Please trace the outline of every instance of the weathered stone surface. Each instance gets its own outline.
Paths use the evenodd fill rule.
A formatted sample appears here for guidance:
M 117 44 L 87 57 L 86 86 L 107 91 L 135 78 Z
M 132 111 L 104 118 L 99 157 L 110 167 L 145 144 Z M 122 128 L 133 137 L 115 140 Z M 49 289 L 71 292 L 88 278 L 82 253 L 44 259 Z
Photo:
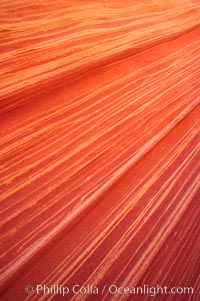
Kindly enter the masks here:
M 154 300 L 199 300 L 199 270 L 200 162 L 200 79 L 199 37 L 200 1 L 126 1 L 59 1 L 45 0 L 37 1 L 27 0 L 23 1 L 1 0 L 0 5 L 0 58 L 1 62 L 0 79 L 0 133 L 0 179 L 1 192 L 0 213 L 1 260 L 0 269 L 0 288 L 2 300 L 39 300 L 35 293 L 27 295 L 24 289 L 26 285 L 55 284 L 71 287 L 76 284 L 92 290 L 91 286 L 101 288 L 114 284 L 120 287 L 148 286 L 194 287 L 194 295 L 158 295 Z M 103 295 L 86 293 L 82 295 L 67 294 L 65 300 L 142 300 L 151 300 L 150 295 L 110 294 L 106 290 Z M 64 300 L 57 294 L 46 296 L 43 300 Z

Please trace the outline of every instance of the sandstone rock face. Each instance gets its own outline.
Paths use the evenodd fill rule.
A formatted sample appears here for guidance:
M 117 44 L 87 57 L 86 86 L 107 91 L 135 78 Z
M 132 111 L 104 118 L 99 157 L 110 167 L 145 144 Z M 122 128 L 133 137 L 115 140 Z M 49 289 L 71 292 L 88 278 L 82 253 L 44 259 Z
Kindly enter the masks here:
M 104 1 L 0 0 L 0 58 L 1 62 L 0 77 L 0 161 L 1 211 L 0 228 L 1 245 L 0 290 L 2 300 L 152 300 L 152 295 L 147 291 L 148 287 L 168 287 L 167 294 L 159 292 L 153 300 L 199 300 L 200 204 L 200 1 L 124 1 L 112 0 Z M 146 292 L 135 294 L 133 288 L 146 286 Z M 180 292 L 184 287 L 192 288 L 194 293 Z M 172 287 L 179 288 L 179 292 L 170 291 Z M 46 285 L 46 292 L 42 291 L 42 285 Z M 65 286 L 65 296 L 61 295 Z

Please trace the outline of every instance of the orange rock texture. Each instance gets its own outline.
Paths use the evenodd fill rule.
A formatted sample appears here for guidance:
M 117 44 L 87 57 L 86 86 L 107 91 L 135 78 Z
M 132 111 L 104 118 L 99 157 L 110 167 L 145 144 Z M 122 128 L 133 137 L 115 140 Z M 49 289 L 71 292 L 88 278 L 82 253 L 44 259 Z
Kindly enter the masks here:
M 133 293 L 133 287 L 168 287 L 168 294 L 159 292 L 153 298 L 157 301 L 167 300 L 200 301 L 200 143 L 200 2 L 189 0 L 148 1 L 90 0 L 0 0 L 0 125 L 0 184 L 1 188 L 0 217 L 1 258 L 0 267 L 0 299 L 11 301 L 34 300 L 152 300 L 151 293 Z M 56 286 L 69 288 L 65 296 L 54 290 Z M 37 286 L 52 287 L 52 292 L 37 291 Z M 192 293 L 179 293 L 183 287 L 193 288 Z M 81 287 L 87 288 L 85 293 L 76 292 Z M 169 290 L 174 287 L 180 289 L 174 293 Z M 114 286 L 121 289 L 113 294 Z

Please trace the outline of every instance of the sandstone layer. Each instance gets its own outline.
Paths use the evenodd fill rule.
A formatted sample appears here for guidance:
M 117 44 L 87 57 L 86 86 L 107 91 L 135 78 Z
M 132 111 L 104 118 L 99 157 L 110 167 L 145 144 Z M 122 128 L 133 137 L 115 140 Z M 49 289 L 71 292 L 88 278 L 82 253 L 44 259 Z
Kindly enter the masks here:
M 1 192 L 0 213 L 1 260 L 0 269 L 0 291 L 2 300 L 133 300 L 152 300 L 151 295 L 112 294 L 106 289 L 103 294 L 67 294 L 64 299 L 59 294 L 45 295 L 24 292 L 26 285 L 36 286 L 40 284 L 72 287 L 76 284 L 84 287 L 91 285 L 100 289 L 115 284 L 119 287 L 155 286 L 182 287 L 193 287 L 195 293 L 186 295 L 156 295 L 153 300 L 200 300 L 200 243 L 199 239 L 200 223 L 200 28 L 200 2 L 188 0 L 150 1 L 106 1 L 0 0 L 0 58 L 1 62 L 0 77 L 0 180 Z

